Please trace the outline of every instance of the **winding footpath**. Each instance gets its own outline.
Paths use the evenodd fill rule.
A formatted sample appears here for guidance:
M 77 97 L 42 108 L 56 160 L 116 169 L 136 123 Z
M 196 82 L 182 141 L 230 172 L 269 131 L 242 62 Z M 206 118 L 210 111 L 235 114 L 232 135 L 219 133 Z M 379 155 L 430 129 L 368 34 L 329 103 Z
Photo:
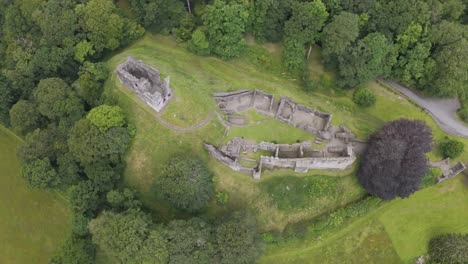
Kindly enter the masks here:
M 180 132 L 189 132 L 197 129 L 203 126 L 209 122 L 213 117 L 215 113 L 215 111 L 212 111 L 206 118 L 199 123 L 193 126 L 186 128 L 184 128 L 178 127 L 170 123 L 163 119 L 162 118 L 159 113 L 156 117 L 157 119 L 163 126 L 164 126 L 172 130 Z
M 468 138 L 468 127 L 466 126 L 460 121 L 456 119 L 456 112 L 460 107 L 460 101 L 456 98 L 447 99 L 443 99 L 427 98 L 421 97 L 409 89 L 391 81 L 383 79 L 378 80 L 382 82 L 388 86 L 399 92 L 413 101 L 428 112 L 442 130 L 449 134 L 466 138 Z

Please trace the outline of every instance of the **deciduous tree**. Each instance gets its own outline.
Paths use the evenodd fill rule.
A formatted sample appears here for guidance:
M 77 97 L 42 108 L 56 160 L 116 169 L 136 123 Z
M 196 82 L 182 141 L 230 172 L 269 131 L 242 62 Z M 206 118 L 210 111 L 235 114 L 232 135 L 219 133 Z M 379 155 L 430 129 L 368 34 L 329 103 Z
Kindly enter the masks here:
M 428 171 L 427 157 L 424 155 L 431 150 L 432 136 L 431 129 L 422 121 L 401 119 L 386 124 L 377 132 L 370 137 L 367 150 L 363 156 L 360 168 L 357 175 L 360 182 L 368 193 L 375 195 L 384 200 L 388 200 L 398 197 L 407 197 L 418 189 L 422 178 Z
M 212 53 L 226 59 L 238 57 L 245 48 L 245 42 L 243 36 L 244 32 L 245 32 L 249 17 L 248 11 L 244 5 L 235 1 L 232 1 L 228 3 L 221 0 L 215 0 L 214 3 L 206 7 L 202 17 L 203 23 L 206 28 L 206 36 L 211 48 Z
M 155 179 L 155 191 L 164 199 L 168 201 L 173 205 L 178 208 L 190 211 L 195 211 L 205 207 L 214 195 L 214 188 L 211 174 L 204 163 L 197 159 L 185 157 L 178 157 L 169 161 L 168 165 L 164 169 L 161 176 Z

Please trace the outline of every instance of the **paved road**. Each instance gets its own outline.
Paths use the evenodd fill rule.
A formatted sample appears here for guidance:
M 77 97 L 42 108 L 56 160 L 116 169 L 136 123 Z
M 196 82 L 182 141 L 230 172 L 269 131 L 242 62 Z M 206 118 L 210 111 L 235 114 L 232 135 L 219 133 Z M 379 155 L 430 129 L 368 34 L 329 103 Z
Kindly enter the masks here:
M 447 133 L 458 136 L 468 138 L 468 127 L 464 125 L 461 121 L 457 120 L 455 116 L 456 115 L 456 111 L 460 108 L 460 104 L 459 100 L 455 98 L 451 99 L 445 99 L 425 98 L 421 97 L 413 92 L 409 89 L 391 81 L 380 79 L 384 83 L 403 94 L 412 100 L 426 110 L 434 119 L 441 129 Z

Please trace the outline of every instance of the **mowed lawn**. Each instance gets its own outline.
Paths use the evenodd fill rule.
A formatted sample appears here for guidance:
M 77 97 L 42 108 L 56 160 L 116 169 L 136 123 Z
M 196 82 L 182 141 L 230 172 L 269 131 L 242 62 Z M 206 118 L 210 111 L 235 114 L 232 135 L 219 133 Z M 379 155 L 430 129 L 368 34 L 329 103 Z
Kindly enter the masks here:
M 226 207 L 217 206 L 214 202 L 204 213 L 212 217 L 238 207 L 246 207 L 256 211 L 261 230 L 283 229 L 287 224 L 309 219 L 350 202 L 360 199 L 365 193 L 353 178 L 354 174 L 352 169 L 340 174 L 335 171 L 311 171 L 307 174 L 296 174 L 290 170 L 265 171 L 259 181 L 254 180 L 248 175 L 236 173 L 208 156 L 203 147 L 203 142 L 208 142 L 218 146 L 235 136 L 242 136 L 247 139 L 256 140 L 272 140 L 283 143 L 293 143 L 299 140 L 313 140 L 313 136 L 309 135 L 298 129 L 290 127 L 276 120 L 250 112 L 246 114 L 255 122 L 245 129 L 231 129 L 228 136 L 224 136 L 224 129 L 216 117 L 202 128 L 191 132 L 175 132 L 161 125 L 156 119 L 156 113 L 136 96 L 130 89 L 121 85 L 114 72 L 117 65 L 125 61 L 128 56 L 132 56 L 160 70 L 163 77 L 169 75 L 175 96 L 162 114 L 162 118 L 178 127 L 190 127 L 204 120 L 217 106 L 212 96 L 213 92 L 230 91 L 241 89 L 259 89 L 277 96 L 284 95 L 290 97 L 298 102 L 332 114 L 334 125 L 344 124 L 363 140 L 378 129 L 386 122 L 400 118 L 421 119 L 434 129 L 435 143 L 443 140 L 445 135 L 427 114 L 400 96 L 374 82 L 369 84 L 369 88 L 377 95 L 377 104 L 367 109 L 358 108 L 351 100 L 352 91 L 322 90 L 311 93 L 305 92 L 296 76 L 291 76 L 281 69 L 280 63 L 281 49 L 277 44 L 264 44 L 266 55 L 260 61 L 252 50 L 258 50 L 260 46 L 253 44 L 241 58 L 228 61 L 213 57 L 201 57 L 188 52 L 183 44 L 177 43 L 170 37 L 148 34 L 143 38 L 107 61 L 111 74 L 105 85 L 105 91 L 108 99 L 124 107 L 130 121 L 136 126 L 137 132 L 132 147 L 127 156 L 127 167 L 125 173 L 126 182 L 140 191 L 142 198 L 147 206 L 155 210 L 155 218 L 163 221 L 181 215 L 157 199 L 151 186 L 160 174 L 162 168 L 171 157 L 186 155 L 196 156 L 207 162 L 214 174 L 217 190 L 229 192 L 230 200 Z M 321 198 L 317 207 L 318 200 L 312 197 L 307 201 L 312 205 L 299 208 L 284 208 L 261 186 L 263 182 L 275 177 L 294 176 L 301 177 L 314 175 L 337 176 L 343 179 L 341 199 L 334 197 Z M 317 78 L 324 73 L 319 64 L 320 58 L 320 49 L 315 47 L 310 58 L 312 78 Z M 437 150 L 430 153 L 431 160 L 437 160 L 441 158 Z M 468 160 L 468 150 L 461 155 L 461 160 Z M 468 139 L 458 139 L 464 142 L 468 147 Z
M 410 263 L 409 261 L 421 255 L 426 254 L 429 240 L 434 236 L 449 233 L 468 233 L 468 189 L 463 178 L 459 177 L 417 192 L 413 195 L 406 199 L 396 199 L 386 203 L 376 211 L 359 219 L 328 237 L 322 240 L 317 240 L 307 237 L 302 240 L 297 240 L 280 244 L 279 246 L 271 245 L 261 259 L 259 263 Z
M 68 209 L 66 200 L 55 193 L 29 188 L 26 182 L 20 175 L 20 167 L 16 155 L 19 139 L 5 128 L 0 125 L 0 235 L 0 263 L 14 264 L 18 263 L 46 263 L 70 233 L 70 213 Z

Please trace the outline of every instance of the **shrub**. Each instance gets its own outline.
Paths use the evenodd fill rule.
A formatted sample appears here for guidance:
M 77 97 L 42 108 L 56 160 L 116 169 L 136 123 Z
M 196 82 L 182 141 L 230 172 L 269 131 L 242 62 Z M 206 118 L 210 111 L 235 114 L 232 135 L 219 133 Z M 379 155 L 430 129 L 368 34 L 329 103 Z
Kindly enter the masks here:
M 206 38 L 204 31 L 200 29 L 197 29 L 193 32 L 192 37 L 188 43 L 188 49 L 195 54 L 205 56 L 210 54 L 211 53 L 211 49 L 210 48 L 209 43 Z
M 460 109 L 458 113 L 460 117 L 463 121 L 468 122 L 468 106 L 463 107 L 461 110 Z
M 358 105 L 362 107 L 369 107 L 374 105 L 376 101 L 376 97 L 375 96 L 370 90 L 364 88 L 360 88 L 356 90 L 353 95 L 353 101 Z
M 464 144 L 461 142 L 454 140 L 448 140 L 448 141 L 441 143 L 440 148 L 442 153 L 444 157 L 449 158 L 455 158 L 459 156 L 464 150 Z
M 468 234 L 460 235 L 462 234 L 447 234 L 432 238 L 429 243 L 429 253 L 431 260 L 437 263 L 464 264 L 468 262 Z
M 218 204 L 223 206 L 223 205 L 227 204 L 227 203 L 229 199 L 229 194 L 226 192 L 217 192 L 216 196 L 216 200 Z

